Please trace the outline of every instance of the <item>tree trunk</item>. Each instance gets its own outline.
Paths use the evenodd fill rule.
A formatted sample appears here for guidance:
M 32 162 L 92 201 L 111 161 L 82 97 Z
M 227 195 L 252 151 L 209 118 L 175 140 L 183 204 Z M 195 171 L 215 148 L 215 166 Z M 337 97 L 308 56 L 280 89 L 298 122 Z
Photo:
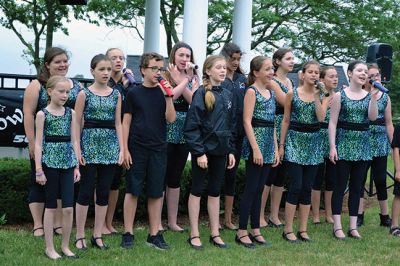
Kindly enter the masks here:
M 55 13 L 54 9 L 55 1 L 50 0 L 46 0 L 47 17 L 47 21 L 46 42 L 46 49 L 47 49 L 52 46 L 53 40 L 53 36 L 55 17 Z

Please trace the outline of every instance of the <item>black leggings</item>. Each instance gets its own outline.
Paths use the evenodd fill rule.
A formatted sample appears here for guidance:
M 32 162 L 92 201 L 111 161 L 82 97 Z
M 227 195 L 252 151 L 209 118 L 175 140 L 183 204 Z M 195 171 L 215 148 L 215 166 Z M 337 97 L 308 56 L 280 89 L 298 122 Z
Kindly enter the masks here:
M 235 145 L 236 153 L 234 154 L 235 158 L 235 166 L 231 169 L 226 169 L 225 173 L 224 188 L 224 194 L 227 196 L 234 196 L 235 194 L 235 186 L 237 170 L 240 162 L 241 154 L 242 149 L 243 137 L 239 137 L 236 142 Z
M 314 190 L 321 191 L 323 182 L 325 181 L 325 191 L 333 191 L 334 183 L 336 179 L 336 168 L 334 164 L 328 159 L 325 159 L 324 163 L 323 163 L 318 166 L 318 170 L 312 189 Z
M 167 148 L 167 156 L 166 179 L 166 185 L 170 188 L 180 188 L 180 182 L 182 174 L 186 164 L 189 152 L 186 144 L 180 144 L 168 143 Z
M 267 186 L 271 186 L 273 185 L 277 187 L 283 187 L 287 178 L 287 162 L 285 161 L 281 164 L 277 166 L 270 169 L 269 179 L 268 177 L 265 184 Z
M 387 200 L 388 196 L 387 195 L 387 186 L 386 182 L 387 170 L 387 156 L 384 156 L 380 157 L 373 157 L 373 160 L 369 162 L 368 167 L 366 171 L 364 180 L 361 189 L 361 198 L 365 197 L 364 196 L 364 189 L 367 178 L 368 170 L 369 167 L 371 167 L 371 174 L 370 176 L 373 180 L 375 184 L 377 195 L 378 200 L 381 201 Z
M 192 159 L 192 181 L 191 194 L 197 197 L 201 197 L 204 189 L 204 182 L 208 173 L 208 177 L 207 192 L 208 196 L 216 197 L 220 196 L 221 186 L 223 181 L 226 165 L 227 160 L 227 156 L 216 156 L 207 154 L 208 164 L 208 168 L 206 169 L 200 168 L 197 163 L 197 157 L 193 156 Z
M 287 162 L 287 171 L 289 179 L 289 188 L 286 200 L 286 202 L 295 205 L 299 204 L 306 205 L 311 205 L 311 188 L 318 170 L 318 165 L 302 165 L 295 163 L 291 162 Z
M 365 172 L 368 166 L 368 161 L 352 161 L 340 160 L 336 162 L 337 172 L 337 177 L 334 188 L 332 198 L 332 211 L 333 215 L 340 215 L 342 211 L 342 207 L 344 194 L 348 183 L 349 189 L 348 207 L 350 216 L 357 216 L 358 212 L 360 197 L 361 186 L 365 176 Z
M 77 203 L 84 206 L 88 206 L 91 200 L 93 199 L 94 191 L 96 188 L 96 204 L 100 206 L 108 206 L 108 199 L 112 181 L 115 173 L 116 164 L 109 165 L 101 164 L 88 164 L 81 167 L 81 176 L 80 187 L 78 196 Z M 97 174 L 97 185 L 96 182 L 96 172 Z
M 57 199 L 59 194 L 61 194 L 62 208 L 66 208 L 73 207 L 74 195 L 74 168 L 64 169 L 50 168 L 44 165 L 43 166 L 43 170 L 46 177 L 47 181 L 44 187 L 45 189 L 45 208 L 52 209 L 57 209 Z
M 30 158 L 31 176 L 31 184 L 29 190 L 28 199 L 28 203 L 44 203 L 45 201 L 45 191 L 44 186 L 41 185 L 36 182 L 36 172 L 35 161 L 31 159 Z
M 121 166 L 117 165 L 115 168 L 115 173 L 112 182 L 110 190 L 119 190 L 120 184 L 121 184 L 122 176 L 124 173 L 124 168 Z
M 260 227 L 260 217 L 261 199 L 265 182 L 268 177 L 271 168 L 271 164 L 264 164 L 261 167 L 253 163 L 252 155 L 249 159 L 250 160 L 246 160 L 246 181 L 244 191 L 241 197 L 240 208 L 239 229 L 243 230 L 247 229 L 248 220 L 250 215 L 251 225 L 251 229 L 256 229 Z

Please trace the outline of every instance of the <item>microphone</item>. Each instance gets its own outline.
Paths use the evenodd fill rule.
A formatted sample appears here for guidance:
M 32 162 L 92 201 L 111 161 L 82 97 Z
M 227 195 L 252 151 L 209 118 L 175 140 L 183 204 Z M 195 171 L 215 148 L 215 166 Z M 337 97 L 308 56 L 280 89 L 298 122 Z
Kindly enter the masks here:
M 383 85 L 378 82 L 375 81 L 371 79 L 370 81 L 369 79 L 369 83 L 373 86 L 379 90 L 384 93 L 389 93 L 389 90 L 383 86 Z
M 314 83 L 316 88 L 322 92 L 326 97 L 330 95 L 329 94 L 326 89 L 323 83 L 322 83 L 317 80 L 315 80 Z
M 134 84 L 135 82 L 134 76 L 130 73 L 128 72 L 126 72 L 126 68 L 124 68 L 123 71 L 124 76 L 128 79 L 130 84 Z
M 194 69 L 198 69 L 198 65 L 195 64 L 191 62 L 187 62 L 187 67 L 190 68 Z
M 167 97 L 173 97 L 172 87 L 171 86 L 168 81 L 163 78 L 164 77 L 159 76 L 157 79 L 160 84 L 162 88 L 165 92 Z

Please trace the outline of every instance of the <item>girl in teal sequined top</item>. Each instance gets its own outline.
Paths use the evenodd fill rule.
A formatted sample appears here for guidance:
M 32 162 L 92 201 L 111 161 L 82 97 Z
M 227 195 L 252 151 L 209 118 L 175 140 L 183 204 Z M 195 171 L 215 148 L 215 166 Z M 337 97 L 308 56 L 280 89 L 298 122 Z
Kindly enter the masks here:
M 199 83 L 194 61 L 193 50 L 189 45 L 183 42 L 178 42 L 173 47 L 170 54 L 170 62 L 167 73 L 163 74 L 173 87 L 173 94 L 174 106 L 176 113 L 176 120 L 172 123 L 167 123 L 167 158 L 166 181 L 166 194 L 168 218 L 168 226 L 171 231 L 182 232 L 183 230 L 177 223 L 178 210 L 180 193 L 180 182 L 183 170 L 185 166 L 189 154 L 183 134 L 183 129 L 186 118 L 188 108 L 192 101 L 192 96 L 199 86 Z M 160 230 L 164 229 L 161 226 Z
M 349 87 L 335 94 L 331 106 L 331 113 L 328 130 L 329 134 L 330 154 L 330 160 L 337 165 L 337 176 L 332 197 L 332 209 L 334 224 L 334 228 L 333 233 L 335 238 L 344 239 L 345 235 L 342 229 L 341 216 L 344 192 L 346 187 L 349 183 L 349 210 L 350 220 L 348 236 L 352 238 L 361 238 L 357 230 L 357 218 L 361 188 L 365 173 L 367 171 L 368 161 L 372 159 L 368 127 L 369 127 L 369 121 L 375 121 L 378 113 L 377 104 L 377 89 L 373 88 L 370 94 L 361 88 L 367 82 L 368 70 L 366 64 L 361 61 L 354 61 L 349 64 L 347 73 L 349 78 L 350 83 Z
M 250 66 L 249 83 L 253 84 L 247 89 L 244 100 L 243 119 L 243 124 L 246 135 L 243 142 L 243 150 L 242 157 L 246 162 L 246 183 L 243 193 L 241 197 L 239 227 L 235 239 L 237 243 L 248 248 L 253 248 L 256 244 L 268 245 L 260 231 L 260 216 L 262 192 L 267 178 L 268 178 L 271 167 L 276 167 L 279 163 L 278 148 L 274 126 L 275 112 L 275 96 L 274 92 L 268 89 L 269 85 L 274 73 L 271 59 L 261 56 L 257 56 L 251 61 Z M 249 216 L 251 220 L 252 233 L 249 235 L 247 229 Z
M 282 122 L 279 150 L 281 158 L 287 160 L 287 172 L 289 180 L 289 188 L 285 208 L 285 228 L 282 235 L 284 239 L 290 242 L 294 242 L 299 240 L 306 241 L 310 241 L 307 231 L 307 222 L 310 210 L 311 196 L 311 188 L 318 170 L 318 166 L 323 160 L 321 149 L 321 140 L 319 130 L 320 127 L 319 122 L 323 121 L 325 117 L 325 111 L 321 104 L 320 95 L 320 91 L 315 88 L 314 82 L 319 79 L 320 70 L 320 66 L 318 62 L 312 60 L 303 65 L 301 76 L 303 85 L 287 94 L 285 105 L 285 109 L 284 118 Z M 296 236 L 293 232 L 293 220 L 297 205 L 299 203 L 299 230 Z
M 291 49 L 287 48 L 279 48 L 273 55 L 272 59 L 275 70 L 274 77 L 270 85 L 271 90 L 274 91 L 276 99 L 276 109 L 275 126 L 277 134 L 277 141 L 279 142 L 281 124 L 283 117 L 286 94 L 293 89 L 293 83 L 288 77 L 288 73 L 292 71 L 294 66 L 294 55 Z M 283 225 L 279 219 L 279 211 L 281 199 L 283 192 L 283 188 L 286 177 L 285 163 L 271 169 L 271 174 L 266 183 L 265 186 L 262 199 L 260 222 L 262 227 L 268 226 L 273 227 L 282 227 Z M 270 215 L 267 224 L 267 222 L 264 216 L 265 212 L 266 202 L 268 198 L 270 189 L 271 193 Z
M 62 76 L 52 76 L 47 83 L 48 93 L 50 98 L 50 102 L 48 106 L 37 113 L 36 120 L 36 137 L 35 150 L 36 182 L 45 187 L 45 200 L 44 227 L 46 247 L 45 255 L 51 259 L 58 259 L 62 257 L 55 250 L 53 240 L 54 217 L 56 212 L 57 204 L 57 195 L 61 194 L 63 212 L 62 223 L 63 224 L 62 243 L 61 248 L 64 255 L 70 257 L 77 257 L 69 248 L 69 243 L 71 231 L 73 216 L 74 182 L 79 181 L 80 175 L 78 163 L 76 155 L 79 151 L 79 141 L 76 135 L 77 129 L 75 128 L 77 124 L 74 111 L 68 107 L 63 106 L 67 101 L 70 91 L 69 80 Z
M 91 244 L 101 249 L 108 249 L 102 240 L 102 231 L 106 213 L 111 185 L 117 164 L 121 165 L 123 161 L 123 155 L 121 113 L 122 98 L 118 90 L 108 87 L 108 82 L 110 78 L 112 69 L 110 59 L 102 54 L 94 56 L 91 62 L 91 72 L 94 77 L 94 83 L 89 87 L 80 92 L 78 96 L 75 108 L 77 115 L 77 120 L 83 127 L 81 133 L 81 142 L 82 154 L 78 154 L 79 162 L 82 166 L 82 177 L 76 207 L 77 232 L 76 233 L 76 247 L 79 249 L 86 249 L 85 232 L 84 231 L 88 207 L 95 191 L 96 195 L 95 210 L 95 222 L 93 235 L 91 239 Z
M 370 176 L 374 181 L 380 208 L 380 225 L 385 226 L 391 226 L 391 221 L 388 210 L 386 177 L 387 175 L 387 160 L 390 150 L 390 144 L 392 141 L 394 129 L 393 127 L 391 109 L 391 101 L 389 95 L 379 91 L 377 100 L 378 108 L 378 115 L 376 120 L 370 123 L 369 129 L 370 133 L 370 141 L 372 157 L 372 161 L 368 164 L 371 169 L 371 174 Z M 357 225 L 360 226 L 364 223 L 364 188 L 367 177 L 365 176 L 363 184 L 361 189 L 360 204 L 357 221 Z M 368 79 L 376 82 L 381 83 L 381 77 L 379 67 L 375 64 L 368 65 Z M 366 91 L 371 91 L 371 86 L 368 81 L 364 87 Z
M 334 183 L 336 179 L 336 169 L 333 163 L 329 159 L 329 150 L 328 127 L 330 112 L 330 106 L 334 94 L 338 84 L 338 75 L 335 66 L 328 66 L 321 68 L 320 81 L 328 94 L 322 93 L 320 94 L 327 96 L 323 98 L 322 105 L 326 113 L 324 121 L 321 124 L 320 135 L 322 144 L 321 149 L 324 160 L 324 162 L 318 166 L 318 170 L 312 189 L 312 200 L 311 204 L 314 224 L 320 224 L 320 203 L 322 186 L 325 185 L 323 190 L 324 196 L 324 205 L 326 222 L 333 223 L 331 201 Z

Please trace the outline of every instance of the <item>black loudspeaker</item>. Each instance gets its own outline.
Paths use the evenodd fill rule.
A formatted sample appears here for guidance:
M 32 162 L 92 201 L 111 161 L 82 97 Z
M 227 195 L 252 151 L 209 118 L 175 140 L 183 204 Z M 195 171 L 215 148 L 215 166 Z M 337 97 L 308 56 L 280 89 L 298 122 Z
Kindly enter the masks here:
M 85 5 L 87 4 L 87 0 L 59 0 L 60 4 L 63 5 Z
M 367 60 L 366 58 L 367 63 L 375 63 L 379 66 L 382 78 L 382 82 L 385 83 L 390 82 L 391 78 L 392 70 L 392 61 L 393 53 L 392 46 L 388 44 L 382 43 L 376 43 L 371 45 L 368 47 L 367 56 Z

